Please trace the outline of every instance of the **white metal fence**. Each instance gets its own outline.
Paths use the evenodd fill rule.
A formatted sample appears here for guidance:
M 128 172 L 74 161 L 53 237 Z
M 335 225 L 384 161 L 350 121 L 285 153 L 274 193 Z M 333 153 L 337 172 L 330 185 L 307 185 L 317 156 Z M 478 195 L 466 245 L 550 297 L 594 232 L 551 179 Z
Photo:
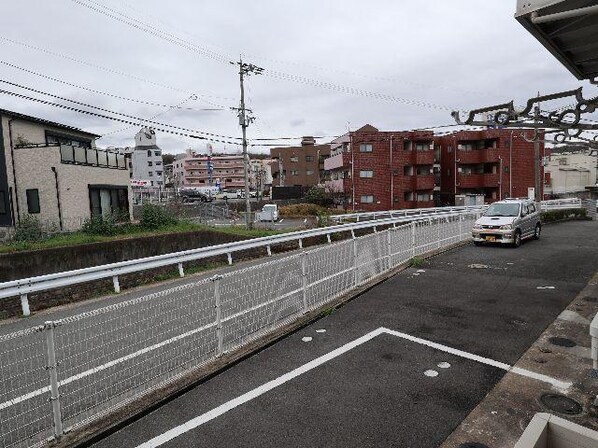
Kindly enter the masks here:
M 477 213 L 434 217 L 324 246 L 228 273 L 109 306 L 26 330 L 0 336 L 0 447 L 43 446 L 66 431 L 86 425 L 125 405 L 177 380 L 182 376 L 222 355 L 289 323 L 375 277 L 415 257 L 469 239 Z

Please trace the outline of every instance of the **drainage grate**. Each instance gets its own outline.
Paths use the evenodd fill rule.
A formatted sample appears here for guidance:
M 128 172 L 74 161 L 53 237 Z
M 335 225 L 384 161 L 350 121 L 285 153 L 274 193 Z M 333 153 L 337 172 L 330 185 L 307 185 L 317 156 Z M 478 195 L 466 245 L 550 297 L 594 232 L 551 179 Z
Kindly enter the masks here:
M 462 444 L 457 448 L 490 448 L 486 445 L 481 443 L 473 442 L 467 442 Z
M 581 405 L 574 400 L 563 395 L 555 394 L 545 394 L 541 396 L 540 400 L 545 406 L 551 410 L 562 414 L 573 415 L 580 414 L 583 409 Z
M 575 342 L 570 339 L 566 338 L 558 337 L 552 337 L 548 339 L 551 344 L 564 347 L 573 347 L 577 345 Z

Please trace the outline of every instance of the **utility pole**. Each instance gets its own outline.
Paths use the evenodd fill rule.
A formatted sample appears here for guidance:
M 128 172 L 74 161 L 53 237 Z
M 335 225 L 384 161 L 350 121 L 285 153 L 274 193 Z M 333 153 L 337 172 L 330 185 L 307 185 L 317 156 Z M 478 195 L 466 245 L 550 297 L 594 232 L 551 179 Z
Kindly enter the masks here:
M 535 182 L 535 201 L 539 203 L 543 199 L 541 195 L 540 184 L 540 135 L 536 126 L 535 128 L 534 141 L 534 154 L 535 162 L 534 160 Z M 539 104 L 535 106 L 534 113 L 534 121 L 537 127 L 539 119 L 540 112 L 540 108 Z
M 262 73 L 264 69 L 251 64 L 243 63 L 241 56 L 238 63 L 230 62 L 239 66 L 240 86 L 240 91 L 241 95 L 239 108 L 233 108 L 233 110 L 238 110 L 239 123 L 242 129 L 243 160 L 244 162 L 244 185 L 246 209 L 245 221 L 247 230 L 252 227 L 251 214 L 251 209 L 249 193 L 249 156 L 247 150 L 247 139 L 246 135 L 249 124 L 255 120 L 255 118 L 247 114 L 253 112 L 245 107 L 244 77 L 253 74 L 257 75 Z

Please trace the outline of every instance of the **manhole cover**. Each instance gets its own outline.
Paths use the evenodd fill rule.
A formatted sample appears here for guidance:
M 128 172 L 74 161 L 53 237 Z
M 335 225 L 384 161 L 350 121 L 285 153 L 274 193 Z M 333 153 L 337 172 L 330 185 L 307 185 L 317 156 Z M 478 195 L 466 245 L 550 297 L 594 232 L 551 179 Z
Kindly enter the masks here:
M 582 407 L 579 403 L 574 400 L 563 395 L 555 394 L 545 394 L 541 396 L 540 401 L 549 409 L 563 414 L 572 415 L 580 414 L 582 411 Z
M 598 297 L 588 296 L 584 297 L 583 297 L 582 301 L 583 300 L 587 302 L 595 303 L 598 302 Z
M 554 345 L 565 347 L 573 347 L 577 345 L 575 342 L 570 339 L 566 338 L 558 337 L 551 337 L 550 339 L 549 337 L 549 342 Z
M 486 445 L 481 443 L 473 442 L 467 442 L 467 443 L 460 444 L 458 448 L 490 448 Z

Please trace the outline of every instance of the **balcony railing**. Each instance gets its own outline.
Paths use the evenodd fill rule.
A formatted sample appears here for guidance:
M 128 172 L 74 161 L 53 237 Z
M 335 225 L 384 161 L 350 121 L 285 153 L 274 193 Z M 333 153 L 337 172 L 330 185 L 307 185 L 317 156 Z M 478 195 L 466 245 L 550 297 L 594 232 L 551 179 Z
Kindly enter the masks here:
M 457 156 L 461 164 L 469 164 L 492 163 L 497 163 L 499 160 L 500 150 L 491 148 L 487 149 L 475 150 L 459 150 Z
M 464 174 L 460 173 L 457 178 L 458 185 L 462 188 L 474 188 L 497 187 L 499 184 L 499 174 Z
M 61 163 L 82 165 L 125 170 L 127 168 L 125 155 L 116 152 L 94 148 L 77 147 L 65 145 L 60 146 Z

